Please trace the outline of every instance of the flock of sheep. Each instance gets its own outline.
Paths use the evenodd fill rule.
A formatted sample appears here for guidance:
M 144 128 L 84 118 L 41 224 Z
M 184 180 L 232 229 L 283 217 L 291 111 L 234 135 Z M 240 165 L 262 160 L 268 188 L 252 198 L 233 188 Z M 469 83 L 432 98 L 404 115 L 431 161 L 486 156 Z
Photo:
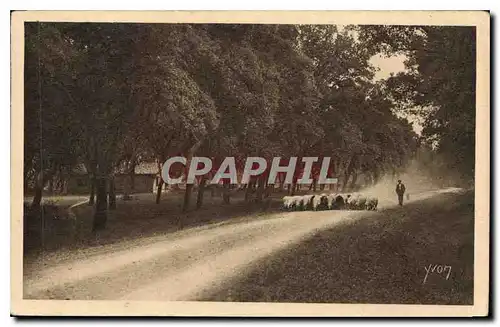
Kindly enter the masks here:
M 350 194 L 325 194 L 315 195 L 293 196 L 287 196 L 283 197 L 283 209 L 291 211 L 310 210 L 340 210 L 344 209 L 351 210 L 377 210 L 378 199 L 374 197 L 367 197 L 357 193 L 352 193 Z

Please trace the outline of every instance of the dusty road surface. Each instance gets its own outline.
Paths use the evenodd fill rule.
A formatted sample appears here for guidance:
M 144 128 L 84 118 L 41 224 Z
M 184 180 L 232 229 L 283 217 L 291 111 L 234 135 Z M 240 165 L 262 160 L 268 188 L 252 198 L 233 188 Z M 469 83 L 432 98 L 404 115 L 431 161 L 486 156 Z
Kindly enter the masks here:
M 241 281 L 258 269 L 264 260 L 270 260 L 284 251 L 289 251 L 321 232 L 343 224 L 350 223 L 379 214 L 396 206 L 395 199 L 384 202 L 380 212 L 356 211 L 284 212 L 269 214 L 266 219 L 234 223 L 230 222 L 189 229 L 155 238 L 137 245 L 129 244 L 114 245 L 97 250 L 84 255 L 80 254 L 62 260 L 42 261 L 24 272 L 24 298 L 29 299 L 127 300 L 243 300 L 262 301 L 267 299 L 265 293 L 259 298 L 253 297 L 249 299 L 225 294 L 230 285 L 240 285 Z M 408 204 L 447 194 L 457 195 L 463 191 L 456 188 L 413 194 Z M 322 268 L 310 266 L 311 270 Z M 293 260 L 302 260 L 299 256 Z

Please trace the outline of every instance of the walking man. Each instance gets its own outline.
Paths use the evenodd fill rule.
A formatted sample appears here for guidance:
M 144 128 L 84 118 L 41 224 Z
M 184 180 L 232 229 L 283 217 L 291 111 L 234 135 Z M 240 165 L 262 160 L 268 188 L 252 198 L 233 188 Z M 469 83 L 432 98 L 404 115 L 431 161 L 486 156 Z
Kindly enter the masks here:
M 402 184 L 401 180 L 398 180 L 398 182 L 396 188 L 396 192 L 398 196 L 398 201 L 400 206 L 404 205 L 403 204 L 404 195 L 405 191 L 405 186 L 406 185 Z

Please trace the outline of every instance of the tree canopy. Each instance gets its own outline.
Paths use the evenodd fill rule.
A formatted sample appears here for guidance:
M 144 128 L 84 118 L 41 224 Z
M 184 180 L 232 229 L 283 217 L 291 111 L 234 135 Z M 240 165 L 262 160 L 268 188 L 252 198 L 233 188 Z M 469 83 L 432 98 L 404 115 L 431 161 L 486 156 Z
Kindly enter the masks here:
M 82 162 L 94 179 L 110 179 L 119 166 L 130 170 L 141 161 L 163 161 L 174 155 L 242 158 L 250 156 L 274 157 L 305 156 L 332 157 L 334 168 L 331 173 L 340 179 L 344 187 L 355 183 L 358 175 L 363 174 L 375 182 L 384 174 L 395 174 L 406 166 L 421 141 L 409 122 L 396 114 L 398 110 L 427 109 L 423 135 L 425 141 L 436 142 L 439 151 L 455 155 L 455 162 L 466 174 L 473 167 L 474 129 L 474 31 L 466 28 L 359 26 L 339 27 L 331 25 L 173 24 L 72 23 L 26 23 L 25 83 L 25 187 L 41 184 L 57 175 L 62 176 Z M 406 71 L 381 81 L 374 80 L 375 70 L 369 60 L 377 53 L 407 55 Z M 106 187 L 97 188 L 97 212 L 106 211 Z M 105 226 L 105 215 L 96 215 L 96 229 Z
M 360 40 L 366 43 L 368 47 L 373 47 L 386 54 L 400 53 L 406 56 L 406 71 L 391 77 L 386 81 L 391 98 L 400 110 L 407 113 L 415 113 L 423 117 L 423 141 L 443 156 L 443 171 L 456 170 L 462 179 L 470 179 L 474 177 L 475 139 L 476 32 L 474 27 L 421 26 L 413 27 L 388 26 L 366 26 L 360 28 Z

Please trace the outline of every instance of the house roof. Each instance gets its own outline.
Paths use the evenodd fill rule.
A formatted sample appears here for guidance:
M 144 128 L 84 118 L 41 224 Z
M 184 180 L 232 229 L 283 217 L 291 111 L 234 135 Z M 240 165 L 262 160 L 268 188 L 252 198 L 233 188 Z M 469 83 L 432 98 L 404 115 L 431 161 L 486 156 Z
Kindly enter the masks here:
M 141 175 L 156 174 L 158 173 L 158 166 L 156 162 L 144 162 L 137 165 L 136 164 L 135 170 L 135 174 Z M 72 169 L 72 174 L 79 175 L 85 175 L 88 173 L 86 168 L 84 164 L 80 163 Z M 118 168 L 114 173 L 121 174 L 127 173 L 123 170 L 125 169 Z
M 74 167 L 73 167 L 71 172 L 72 174 L 81 175 L 85 175 L 87 174 L 87 170 L 84 164 L 82 163 Z
M 157 174 L 158 172 L 158 166 L 156 162 L 145 162 L 138 164 L 135 168 L 135 174 Z

